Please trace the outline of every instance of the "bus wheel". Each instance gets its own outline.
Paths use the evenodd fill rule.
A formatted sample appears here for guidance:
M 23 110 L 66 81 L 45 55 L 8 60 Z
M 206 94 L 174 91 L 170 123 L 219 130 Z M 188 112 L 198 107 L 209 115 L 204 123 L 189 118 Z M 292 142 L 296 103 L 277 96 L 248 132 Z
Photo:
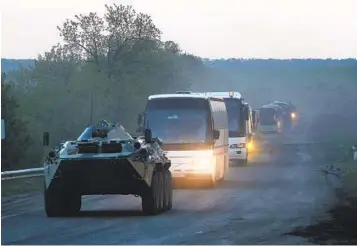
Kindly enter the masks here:
M 206 188 L 215 188 L 217 182 L 217 178 L 215 177 L 207 180 L 205 180 L 204 185 Z
M 247 152 L 246 158 L 245 158 L 243 163 L 245 164 L 243 165 L 247 165 L 248 163 L 248 154 Z
M 226 165 L 225 164 L 223 174 L 222 181 L 225 181 L 227 179 L 228 169 Z
M 208 181 L 207 182 L 206 188 L 207 187 L 208 188 L 212 188 L 210 189 L 215 188 L 216 184 L 216 180 L 210 180 Z

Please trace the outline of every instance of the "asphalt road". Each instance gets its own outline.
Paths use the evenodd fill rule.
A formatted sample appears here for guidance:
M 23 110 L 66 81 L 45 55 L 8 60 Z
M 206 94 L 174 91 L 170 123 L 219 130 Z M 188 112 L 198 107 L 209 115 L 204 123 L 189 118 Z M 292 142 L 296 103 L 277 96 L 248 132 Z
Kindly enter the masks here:
M 325 216 L 325 212 L 334 198 L 333 194 L 320 172 L 317 171 L 306 146 L 293 144 L 281 146 L 270 152 L 266 151 L 252 158 L 252 162 L 246 167 L 231 167 L 228 180 L 221 183 L 213 190 L 198 189 L 190 190 L 174 190 L 174 202 L 172 211 L 153 217 L 142 217 L 139 198 L 128 196 L 96 196 L 84 198 L 84 202 L 81 213 L 78 217 L 64 218 L 48 218 L 44 215 L 42 194 L 2 198 L 2 244 L 149 244 L 310 244 L 303 238 L 283 235 L 296 227 L 309 225 L 319 218 Z M 296 139 L 295 135 L 289 138 Z

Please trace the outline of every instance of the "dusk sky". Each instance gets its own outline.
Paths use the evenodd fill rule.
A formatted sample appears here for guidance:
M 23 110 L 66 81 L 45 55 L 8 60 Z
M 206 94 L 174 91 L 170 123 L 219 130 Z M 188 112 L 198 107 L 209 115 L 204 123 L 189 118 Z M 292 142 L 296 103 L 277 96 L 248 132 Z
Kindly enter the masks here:
M 104 4 L 117 3 L 130 4 L 138 11 L 151 15 L 155 23 L 162 31 L 164 40 L 172 40 L 178 43 L 183 50 L 202 57 L 211 58 L 226 58 L 230 57 L 255 58 L 342 58 L 348 57 L 357 58 L 357 0 L 207 0 L 86 0 L 1 0 L 2 21 L 1 58 L 35 58 L 38 54 L 49 50 L 51 46 L 61 41 L 56 26 L 61 25 L 66 18 L 71 18 L 76 14 L 94 11 L 103 14 Z

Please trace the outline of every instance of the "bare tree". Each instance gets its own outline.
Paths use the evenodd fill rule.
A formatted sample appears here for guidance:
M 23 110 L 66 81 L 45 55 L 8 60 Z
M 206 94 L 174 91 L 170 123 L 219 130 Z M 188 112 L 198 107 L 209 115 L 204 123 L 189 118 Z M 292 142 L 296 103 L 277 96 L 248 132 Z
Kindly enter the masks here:
M 150 16 L 142 13 L 138 13 L 130 6 L 118 5 L 114 4 L 110 6 L 105 4 L 106 12 L 104 17 L 100 17 L 95 13 L 90 13 L 87 15 L 76 15 L 74 20 L 67 19 L 62 27 L 58 27 L 61 36 L 68 47 L 73 53 L 78 55 L 87 61 L 95 63 L 99 71 L 102 71 L 104 67 L 108 72 L 108 76 L 110 77 L 117 63 L 132 51 L 136 44 L 144 40 L 160 41 L 161 32 L 154 24 Z

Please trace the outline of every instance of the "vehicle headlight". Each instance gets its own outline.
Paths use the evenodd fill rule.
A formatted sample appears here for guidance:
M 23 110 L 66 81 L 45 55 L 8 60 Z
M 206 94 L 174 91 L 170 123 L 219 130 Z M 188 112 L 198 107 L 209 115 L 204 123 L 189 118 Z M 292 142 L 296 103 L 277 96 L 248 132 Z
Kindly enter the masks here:
M 292 119 L 296 118 L 296 115 L 293 111 L 291 114 L 291 118 L 294 118 Z
M 212 166 L 212 158 L 206 157 L 200 157 L 202 158 L 197 158 L 196 161 L 196 165 L 198 165 L 200 167 L 204 168 Z
M 254 146 L 253 142 L 249 142 L 247 145 L 247 149 L 250 151 L 254 150 Z
M 193 160 L 193 165 L 194 169 L 200 170 L 204 170 L 211 171 L 214 166 L 214 156 L 210 155 L 198 155 L 200 156 L 196 156 Z

